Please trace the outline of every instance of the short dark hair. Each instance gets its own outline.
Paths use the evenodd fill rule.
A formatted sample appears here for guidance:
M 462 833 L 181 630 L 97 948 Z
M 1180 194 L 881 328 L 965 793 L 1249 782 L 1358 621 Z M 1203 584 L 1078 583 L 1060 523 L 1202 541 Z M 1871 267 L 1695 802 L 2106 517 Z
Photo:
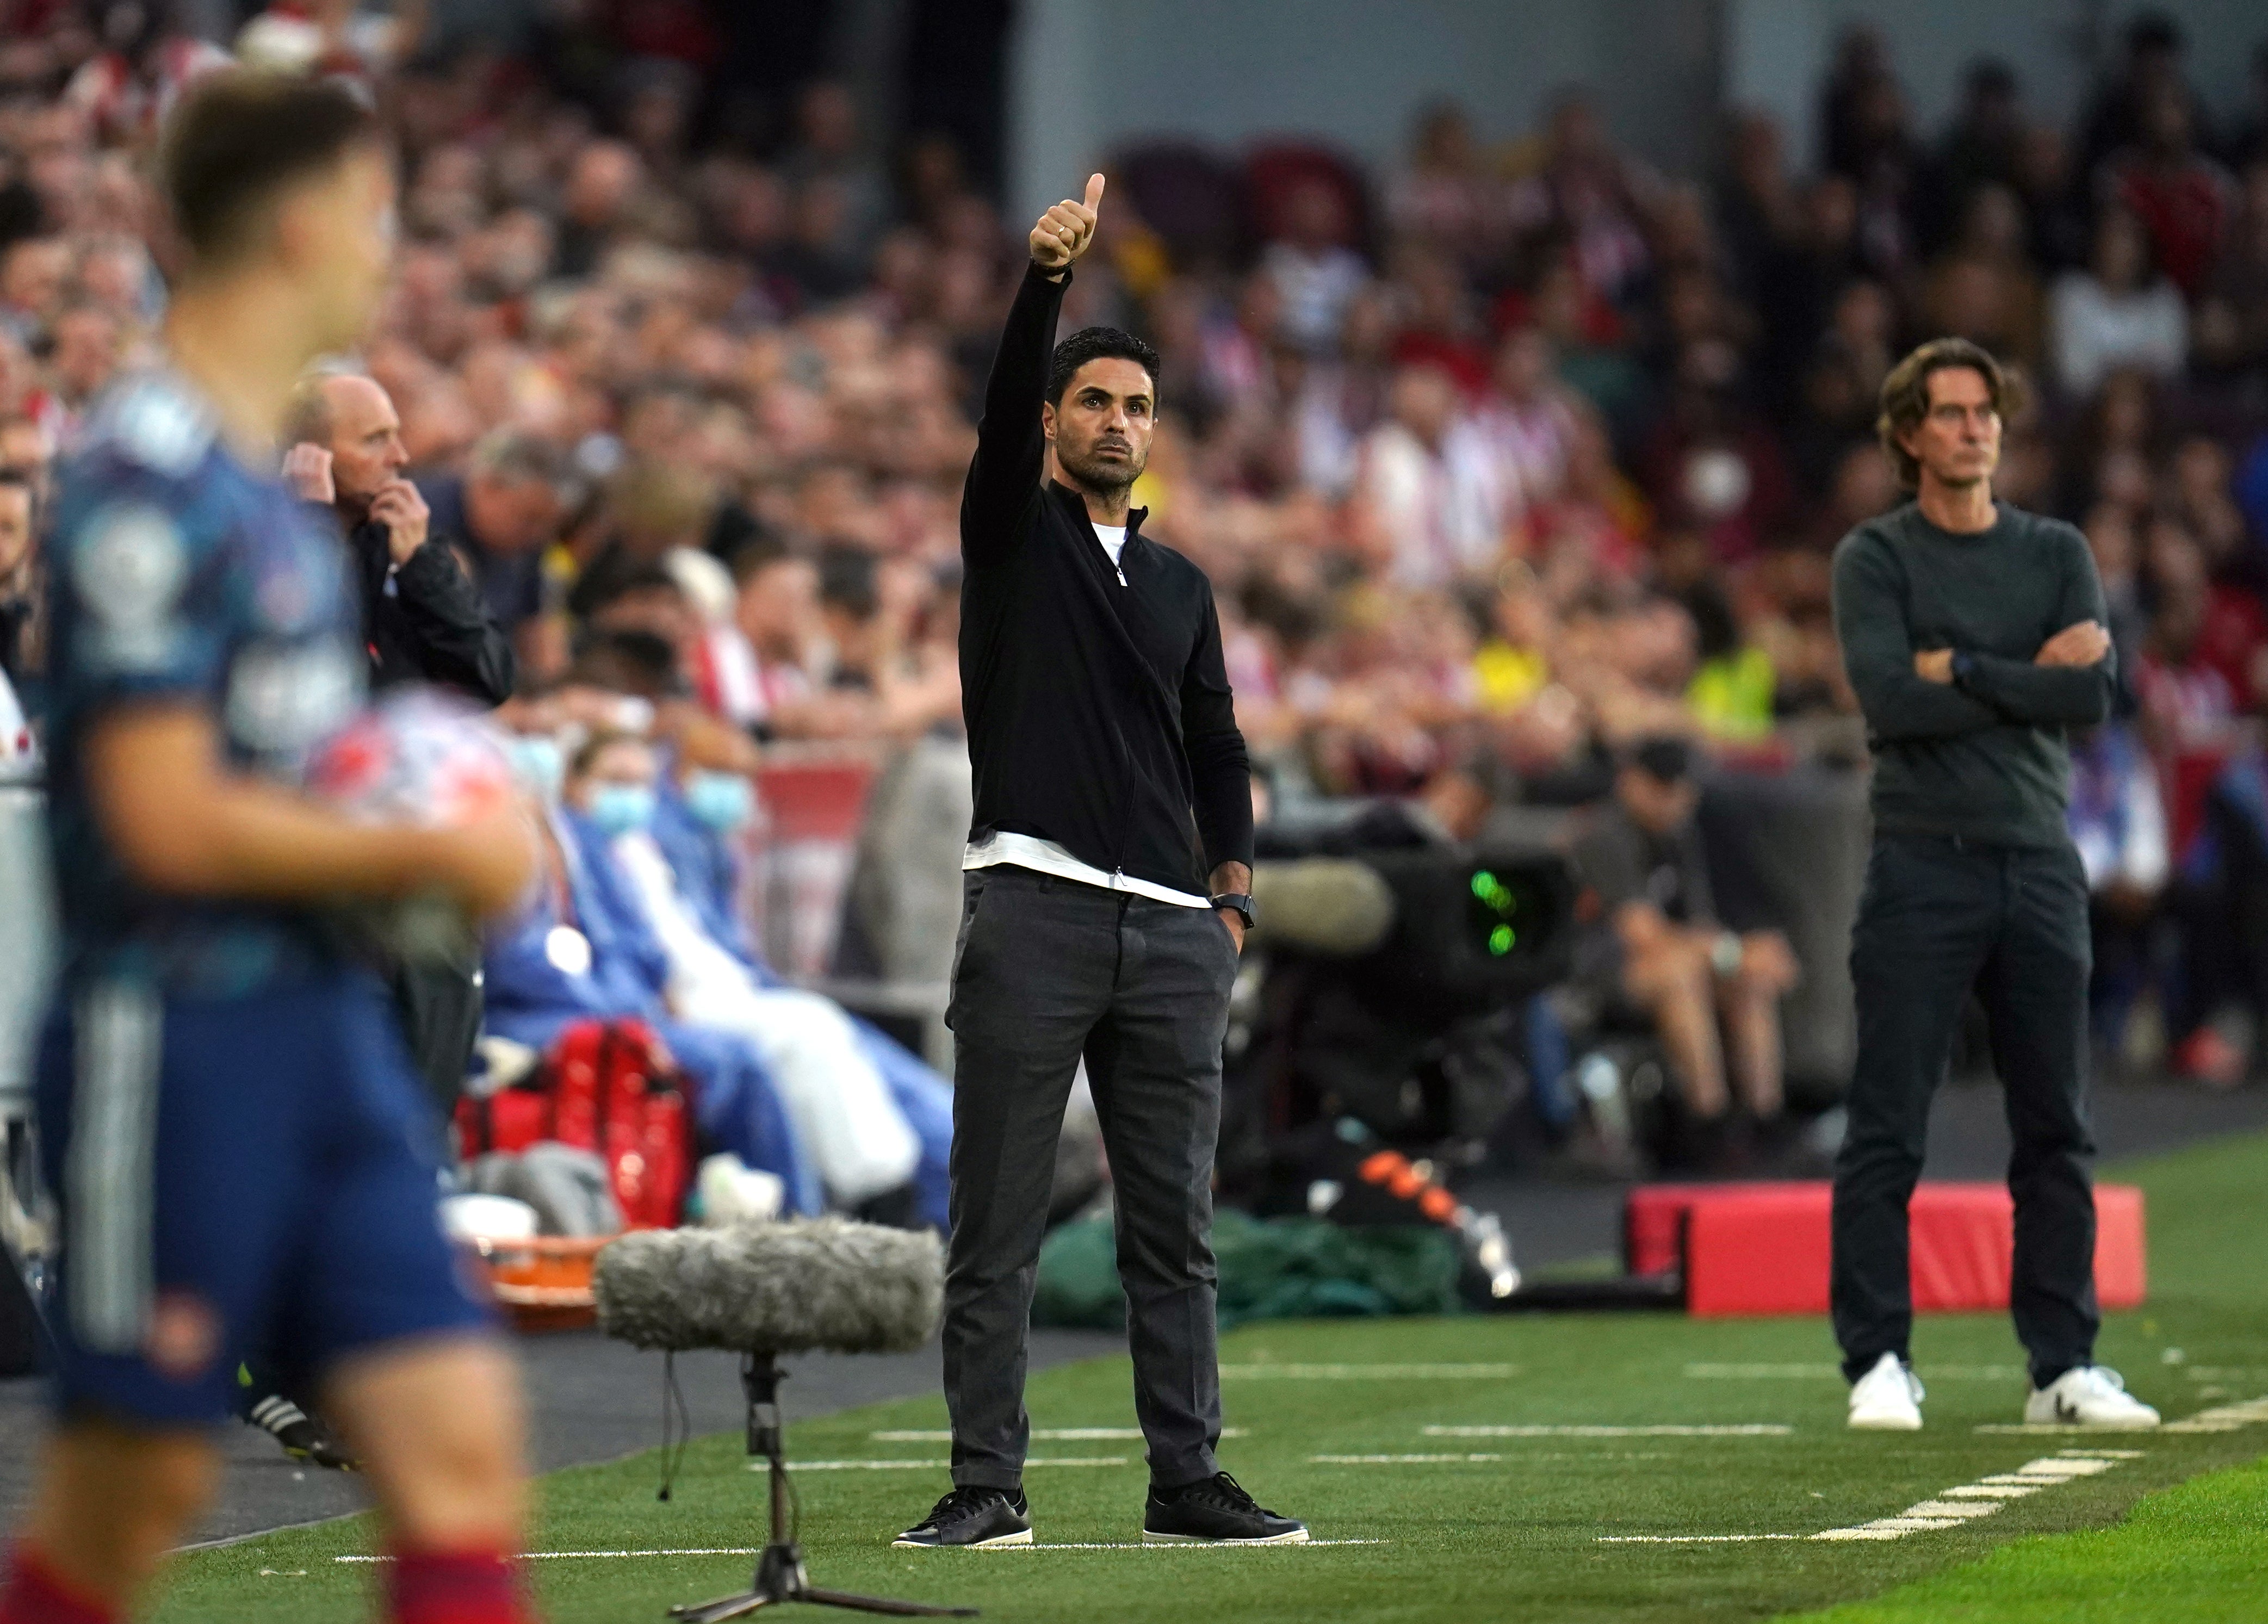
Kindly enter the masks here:
M 1940 338 L 1923 343 L 1897 364 L 1886 377 L 1881 388 L 1877 434 L 1902 486 L 1911 490 L 1919 485 L 1919 464 L 1901 443 L 1901 437 L 1918 428 L 1929 410 L 1928 378 L 1939 371 L 1962 369 L 1974 371 L 1986 385 L 1994 411 L 2005 420 L 2017 408 L 2022 399 L 2019 382 L 1985 349 L 1964 338 Z
M 1147 371 L 1154 392 L 1160 377 L 1160 357 L 1155 349 L 1139 337 L 1116 327 L 1092 327 L 1077 331 L 1056 345 L 1051 358 L 1046 396 L 1048 402 L 1058 405 L 1072 377 L 1084 364 L 1102 358 L 1122 358 L 1134 361 Z
M 168 123 L 161 162 L 162 190 L 179 235 L 194 259 L 225 260 L 247 247 L 260 212 L 289 187 L 335 167 L 354 149 L 379 140 L 379 127 L 368 108 L 343 86 L 333 81 L 307 79 L 247 70 L 229 70 L 209 76 L 188 93 Z
M 837 610 L 863 625 L 879 612 L 880 603 L 875 556 L 868 549 L 855 545 L 837 544 L 825 547 L 817 556 L 820 603 Z
M 782 538 L 770 533 L 758 532 L 734 548 L 726 562 L 736 587 L 744 586 L 757 576 L 778 563 L 799 559 L 802 555 Z
M 1686 782 L 1693 774 L 1695 765 L 1693 748 L 1688 740 L 1673 735 L 1653 735 L 1632 743 L 1624 755 L 1624 765 L 1635 768 L 1662 784 L 1674 785 Z

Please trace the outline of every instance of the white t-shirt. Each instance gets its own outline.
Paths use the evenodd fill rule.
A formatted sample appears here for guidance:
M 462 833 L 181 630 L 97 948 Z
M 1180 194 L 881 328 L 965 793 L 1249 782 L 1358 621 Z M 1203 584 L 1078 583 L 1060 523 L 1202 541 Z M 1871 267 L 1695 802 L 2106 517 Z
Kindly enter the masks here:
M 1109 526 L 1098 524 L 1092 525 L 1098 539 L 1108 555 L 1114 570 L 1117 570 L 1121 584 L 1126 584 L 1121 561 L 1126 538 L 1127 527 L 1123 525 Z

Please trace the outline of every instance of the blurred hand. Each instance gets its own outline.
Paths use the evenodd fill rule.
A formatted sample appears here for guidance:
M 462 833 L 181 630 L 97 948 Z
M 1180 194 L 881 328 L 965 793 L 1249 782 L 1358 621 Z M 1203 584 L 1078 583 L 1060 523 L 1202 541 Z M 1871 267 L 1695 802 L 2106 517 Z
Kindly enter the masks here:
M 2098 622 L 2089 620 L 2064 628 L 2044 643 L 2035 657 L 2036 665 L 2087 667 L 2101 663 L 2112 647 L 2108 631 Z
M 332 472 L 333 454 L 326 448 L 312 443 L 305 442 L 293 445 L 284 455 L 280 475 L 287 489 L 304 501 L 328 505 L 336 500 Z
M 1105 177 L 1098 173 L 1088 177 L 1083 202 L 1066 199 L 1046 210 L 1030 232 L 1029 246 L 1032 261 L 1049 272 L 1066 270 L 1090 246 L 1096 226 L 1099 205 L 1105 188 Z
M 1742 937 L 1742 956 L 1738 974 L 1742 979 L 1777 992 L 1786 992 L 1800 980 L 1800 968 L 1786 937 L 1777 930 L 1750 932 Z
M 430 508 L 411 481 L 397 477 L 386 481 L 372 499 L 370 517 L 387 527 L 389 552 L 394 566 L 403 565 L 424 543 L 429 533 Z
M 538 856 L 534 834 L 527 818 L 517 806 L 507 805 L 469 824 L 434 832 L 438 881 L 475 919 L 486 919 L 508 912 L 521 900 L 535 876 Z
M 1916 674 L 1926 680 L 1942 685 L 1949 685 L 1952 680 L 1952 649 L 1940 649 L 1916 651 L 1913 663 Z
M 1240 956 L 1244 945 L 1246 928 L 1243 915 L 1233 909 L 1223 908 L 1216 910 L 1217 915 L 1230 933 Z

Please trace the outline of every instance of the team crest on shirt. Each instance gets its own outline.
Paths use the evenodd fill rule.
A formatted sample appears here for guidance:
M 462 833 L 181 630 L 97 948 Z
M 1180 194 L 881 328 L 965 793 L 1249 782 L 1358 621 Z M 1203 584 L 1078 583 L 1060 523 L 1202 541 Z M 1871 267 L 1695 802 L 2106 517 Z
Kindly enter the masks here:
M 92 650 L 105 665 L 127 670 L 158 667 L 171 659 L 181 631 L 176 611 L 189 574 L 187 548 L 178 527 L 164 511 L 143 503 L 106 508 L 91 520 L 74 562 L 73 577 L 77 598 L 96 624 Z

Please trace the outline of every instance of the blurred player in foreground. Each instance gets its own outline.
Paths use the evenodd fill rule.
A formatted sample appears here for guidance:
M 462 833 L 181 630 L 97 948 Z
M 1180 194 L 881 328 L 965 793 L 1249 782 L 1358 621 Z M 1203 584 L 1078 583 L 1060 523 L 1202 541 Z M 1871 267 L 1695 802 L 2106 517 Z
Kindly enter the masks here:
M 377 983 L 349 967 L 325 922 L 338 904 L 441 893 L 475 916 L 508 908 L 530 877 L 531 840 L 509 808 L 448 827 L 359 823 L 320 805 L 298 786 L 307 752 L 359 706 L 364 659 L 339 548 L 267 474 L 292 383 L 313 356 L 354 344 L 379 298 L 390 255 L 394 187 L 388 159 L 368 115 L 335 86 L 225 74 L 186 98 L 168 133 L 162 177 L 180 254 L 166 330 L 171 368 L 120 386 L 96 417 L 63 487 L 56 526 L 50 814 L 65 932 L 65 974 L 39 1056 L 39 1105 L 66 1239 L 56 1318 L 59 1424 L 0 1589 L 0 1624 L 121 1619 L 209 1501 L 237 1365 L 250 1356 L 310 1374 L 367 1471 L 387 1529 L 390 1614 L 407 1624 L 477 1624 L 530 1618 L 513 1563 L 523 1521 L 519 1403 L 512 1362 L 458 1277 L 438 1225 L 431 1119 Z

